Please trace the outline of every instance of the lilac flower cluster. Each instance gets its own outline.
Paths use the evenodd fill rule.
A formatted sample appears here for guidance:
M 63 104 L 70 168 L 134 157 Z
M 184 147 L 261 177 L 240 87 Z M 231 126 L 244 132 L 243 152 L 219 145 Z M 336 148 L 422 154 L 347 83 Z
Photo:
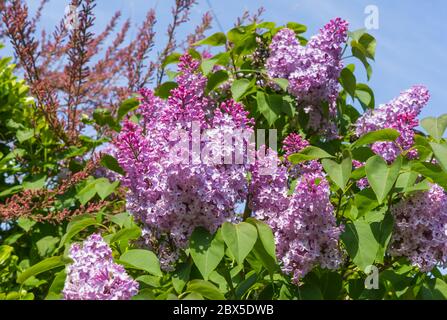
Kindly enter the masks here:
M 123 266 L 113 263 L 112 251 L 99 234 L 93 234 L 84 241 L 82 246 L 76 243 L 71 246 L 69 256 L 74 262 L 66 267 L 67 275 L 63 291 L 65 300 L 128 300 L 138 293 L 139 284 L 127 274 Z
M 420 113 L 422 108 L 426 105 L 430 97 L 428 90 L 423 86 L 413 86 L 413 87 L 401 93 L 399 96 L 388 103 L 380 106 L 373 110 L 368 110 L 363 116 L 359 118 L 356 124 L 356 135 L 360 136 L 372 131 L 388 128 L 394 129 L 398 131 L 400 135 L 395 142 L 377 142 L 372 145 L 372 151 L 381 156 L 389 163 L 393 162 L 402 151 L 407 151 L 407 157 L 411 159 L 417 157 L 417 150 L 411 149 L 414 144 L 414 128 L 418 126 L 418 122 L 417 117 Z
M 251 207 L 258 218 L 266 221 L 271 227 L 275 236 L 277 255 L 281 262 L 283 271 L 291 275 L 294 282 L 298 284 L 301 278 L 305 276 L 314 266 L 319 265 L 324 268 L 336 269 L 344 258 L 338 244 L 339 237 L 342 231 L 342 227 L 337 226 L 333 207 L 330 201 L 329 185 L 319 163 L 315 161 L 310 161 L 302 166 L 298 175 L 290 176 L 286 168 L 292 169 L 288 163 L 282 164 L 274 151 L 268 150 L 265 158 L 257 161 L 252 167 L 251 198 Z M 297 152 L 309 143 L 296 134 L 286 138 L 285 143 L 286 154 Z M 276 173 L 269 175 L 261 175 L 257 173 L 271 163 L 276 163 L 278 167 Z M 288 179 L 291 177 L 298 178 L 293 194 L 288 195 Z
M 127 200 L 128 210 L 138 219 L 144 223 L 153 234 L 166 233 L 177 247 L 186 247 L 189 236 L 196 227 L 201 226 L 213 232 L 225 221 L 232 218 L 235 206 L 246 199 L 248 189 L 246 177 L 247 169 L 246 158 L 241 162 L 236 161 L 217 163 L 211 160 L 221 160 L 227 157 L 236 157 L 236 149 L 246 144 L 224 143 L 225 136 L 239 137 L 242 131 L 251 134 L 253 122 L 241 105 L 230 100 L 218 105 L 205 95 L 206 78 L 198 71 L 199 63 L 186 54 L 180 58 L 179 68 L 181 73 L 177 78 L 178 87 L 172 90 L 170 96 L 166 102 L 154 96 L 153 91 L 143 89 L 139 112 L 142 118 L 138 124 L 125 120 L 122 131 L 114 142 L 117 160 L 127 174 L 121 178 L 123 186 L 128 187 Z M 198 143 L 193 136 L 195 131 L 203 135 Z M 199 154 L 194 153 L 194 147 L 199 147 Z
M 328 117 L 333 118 L 336 114 L 336 100 L 339 88 L 338 81 L 343 65 L 341 59 L 343 45 L 347 39 L 348 23 L 340 18 L 336 18 L 324 26 L 317 35 L 313 36 L 305 46 L 300 45 L 294 32 L 287 28 L 281 29 L 274 37 L 270 46 L 270 56 L 267 61 L 267 69 L 270 77 L 288 79 L 289 83 L 288 91 L 297 98 L 298 103 L 309 115 L 308 127 L 319 132 L 323 128 L 332 135 L 336 132 L 334 123 L 331 121 L 328 129 Z M 329 109 L 323 108 L 326 102 Z
M 418 266 L 422 272 L 428 272 L 437 265 L 443 267 L 447 266 L 447 195 L 442 187 L 435 184 L 427 191 L 420 191 L 401 201 L 391 209 L 395 220 L 395 225 L 390 247 L 389 251 L 392 256 L 403 256 L 409 258 L 413 265 Z

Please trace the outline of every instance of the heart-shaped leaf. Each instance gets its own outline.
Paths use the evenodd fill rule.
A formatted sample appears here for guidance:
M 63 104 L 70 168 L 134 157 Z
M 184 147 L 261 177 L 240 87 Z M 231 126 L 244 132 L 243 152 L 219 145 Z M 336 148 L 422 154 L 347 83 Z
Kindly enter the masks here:
M 445 131 L 447 127 L 447 114 L 444 114 L 437 118 L 433 117 L 428 117 L 421 120 L 421 126 L 426 130 L 428 134 L 434 138 L 434 139 L 439 140 L 442 138 Z
M 402 162 L 402 158 L 400 156 L 396 159 L 392 165 L 388 166 L 381 156 L 376 155 L 372 157 L 367 161 L 365 166 L 366 174 L 368 181 L 376 195 L 379 202 L 381 204 L 393 187 L 398 177 Z
M 337 185 L 340 189 L 344 190 L 345 187 L 350 177 L 352 169 L 352 159 L 349 157 L 345 157 L 340 164 L 330 159 L 322 159 L 322 163 L 324 170 L 328 173 L 331 178 Z
M 244 222 L 237 224 L 232 224 L 228 222 L 225 222 L 222 227 L 222 235 L 225 242 L 233 254 L 236 260 L 240 264 L 242 264 L 245 258 L 249 253 L 252 249 L 256 242 L 257 238 L 257 231 L 256 227 L 248 223 Z
M 220 232 L 218 232 L 213 236 L 205 229 L 201 227 L 195 229 L 191 236 L 190 241 L 189 247 L 192 259 L 202 275 L 205 280 L 207 280 L 210 274 L 218 265 L 222 259 L 224 255 L 224 250 L 225 246 Z

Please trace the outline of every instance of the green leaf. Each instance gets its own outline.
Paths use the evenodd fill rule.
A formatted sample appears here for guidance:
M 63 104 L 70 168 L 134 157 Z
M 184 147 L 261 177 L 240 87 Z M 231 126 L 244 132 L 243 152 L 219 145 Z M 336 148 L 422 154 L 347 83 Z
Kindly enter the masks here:
M 0 245 L 0 266 L 8 260 L 11 255 L 13 251 L 13 247 L 6 245 Z
M 163 99 L 167 99 L 170 95 L 171 90 L 172 90 L 178 87 L 178 84 L 175 82 L 171 81 L 167 81 L 156 88 L 155 93 L 155 95 Z
M 114 234 L 112 236 L 110 239 L 110 243 L 113 243 L 119 241 L 127 241 L 137 239 L 141 236 L 141 231 L 140 227 L 136 226 L 133 226 L 129 228 L 124 228 L 120 230 Z
M 182 54 L 175 52 L 166 57 L 162 64 L 162 67 L 164 67 L 168 65 L 173 63 L 177 63 Z
M 444 114 L 439 117 L 435 118 L 436 117 L 428 117 L 421 120 L 421 126 L 425 129 L 428 134 L 438 141 L 441 140 L 447 127 L 447 114 Z
M 361 83 L 357 83 L 356 87 L 355 96 L 359 101 L 362 106 L 363 110 L 372 109 L 374 109 L 375 103 L 374 93 L 373 92 L 371 88 L 365 84 Z
M 191 263 L 181 263 L 181 264 L 177 266 L 177 268 L 173 274 L 172 277 L 172 283 L 175 290 L 178 294 L 181 294 L 187 282 L 189 281 L 190 277 L 191 267 Z
M 134 110 L 138 108 L 139 104 L 139 100 L 136 98 L 130 98 L 121 103 L 118 109 L 117 116 L 118 121 L 122 120 L 126 114 L 130 113 L 129 112 Z
M 275 247 L 275 242 L 273 233 L 270 227 L 265 223 L 256 219 L 252 218 L 248 218 L 246 221 L 256 227 L 258 232 L 258 238 L 254 246 L 253 251 L 257 259 L 261 261 L 264 266 L 269 272 L 272 275 L 277 270 L 278 266 L 276 258 Z
M 307 27 L 304 25 L 294 22 L 288 22 L 286 25 L 286 27 L 292 30 L 297 34 L 303 33 L 307 31 Z
M 115 131 L 119 131 L 119 126 L 118 124 L 112 116 L 111 114 L 111 110 L 103 108 L 97 108 L 99 109 L 95 109 L 93 113 L 93 117 L 96 123 L 101 126 L 105 126 L 106 125 L 115 130 Z
M 160 269 L 160 265 L 158 259 L 154 253 L 148 250 L 140 249 L 133 249 L 126 252 L 120 256 L 119 262 L 123 262 L 125 266 L 136 269 L 145 271 L 156 276 L 161 276 L 163 275 Z
M 240 97 L 241 99 L 247 91 L 250 86 L 250 81 L 246 79 L 239 79 L 237 80 L 236 80 L 232 83 L 231 88 L 232 96 L 235 101 L 239 101 Z
M 444 188 L 445 189 L 447 189 L 447 173 L 437 164 L 430 163 L 426 162 L 420 163 L 422 162 L 413 162 L 411 165 L 411 169 L 416 172 L 431 180 L 433 182 L 438 184 Z
M 396 140 L 399 136 L 399 132 L 393 129 L 383 129 L 375 131 L 369 132 L 362 136 L 351 145 L 351 149 L 355 149 L 364 145 L 368 145 L 379 141 L 392 141 Z
M 61 293 L 64 287 L 66 278 L 66 274 L 65 269 L 64 269 L 54 275 L 56 276 L 55 277 L 48 291 L 48 293 L 46 297 L 45 296 L 45 300 L 62 300 L 62 295 Z
M 287 90 L 289 84 L 289 81 L 287 79 L 281 78 L 273 78 L 275 79 L 271 79 L 284 91 L 288 91 Z
M 36 242 L 36 245 L 38 253 L 40 257 L 44 257 L 51 254 L 56 248 L 56 246 L 60 239 L 57 237 L 49 236 L 45 236 Z
M 41 189 L 44 187 L 46 180 L 47 176 L 43 176 L 41 177 L 36 177 L 32 180 L 34 181 L 25 181 L 23 182 L 23 186 L 24 190 L 36 190 Z
M 317 147 L 313 146 L 308 146 L 302 150 L 298 153 L 290 155 L 287 159 L 293 164 L 297 164 L 301 162 L 306 161 L 325 158 L 334 158 L 334 157 L 325 151 Z
M 263 246 L 264 247 L 266 252 L 275 260 L 276 260 L 275 246 L 275 242 L 273 233 L 271 229 L 266 223 L 253 218 L 249 218 L 248 217 L 247 222 L 255 226 L 257 230 L 258 234 L 258 238 L 260 239 Z
M 366 188 L 355 194 L 354 199 L 354 203 L 358 211 L 358 216 L 363 216 L 367 213 L 379 206 L 379 204 L 375 195 L 375 194 L 371 188 Z
M 126 212 L 108 216 L 109 220 L 116 224 L 121 228 L 125 227 L 128 228 L 132 226 L 133 222 L 133 217 L 130 213 Z
M 65 262 L 62 256 L 54 256 L 43 260 L 36 264 L 28 268 L 17 277 L 17 281 L 20 285 L 21 284 L 26 281 L 29 277 L 38 275 L 39 274 L 52 269 L 66 265 L 65 264 Z
M 122 175 L 126 174 L 125 173 L 123 169 L 121 167 L 116 159 L 112 156 L 108 154 L 103 154 L 105 155 L 102 155 L 100 162 L 104 167 Z
M 36 130 L 29 128 L 31 129 L 19 130 L 17 131 L 16 136 L 19 142 L 22 143 L 30 139 L 34 136 L 34 131 Z
M 96 194 L 96 180 L 92 180 L 94 181 L 87 182 L 85 186 L 76 194 L 76 198 L 79 200 L 82 205 L 84 205 L 93 198 Z
M 161 286 L 160 280 L 162 278 L 151 275 L 143 275 L 138 277 L 134 280 L 136 280 L 152 287 L 157 288 Z
M 18 226 L 22 228 L 25 232 L 29 232 L 31 229 L 36 223 L 36 221 L 27 218 L 21 217 L 19 217 L 17 221 Z
M 193 292 L 198 293 L 204 297 L 211 300 L 225 300 L 225 296 L 221 293 L 217 287 L 216 287 L 211 283 L 207 281 L 198 279 L 196 279 L 189 282 L 187 288 L 186 292 Z
M 364 271 L 366 267 L 374 263 L 380 244 L 376 239 L 369 223 L 363 220 L 358 220 L 351 223 L 346 223 L 344 233 L 340 236 L 343 242 L 349 255 L 357 266 L 363 271 Z
M 283 103 L 281 95 L 267 95 L 261 91 L 258 91 L 256 96 L 257 106 L 259 111 L 266 119 L 269 125 L 272 126 L 277 120 L 281 113 L 281 107 Z
M 213 90 L 217 87 L 222 83 L 228 80 L 228 75 L 227 71 L 223 70 L 219 70 L 209 76 L 205 92 L 207 94 Z
M 322 159 L 322 163 L 324 170 L 328 173 L 330 177 L 337 185 L 340 189 L 344 190 L 349 179 L 351 175 L 352 167 L 352 159 L 349 157 L 345 157 L 340 164 L 330 159 Z
M 446 173 L 447 171 L 447 146 L 445 143 L 441 144 L 440 143 L 430 142 L 430 145 L 432 149 L 436 159 L 439 163 L 442 168 L 443 168 Z
M 115 191 L 119 184 L 119 180 L 117 180 L 112 183 L 111 184 L 107 178 L 100 178 L 95 181 L 95 190 L 102 200 L 105 200 L 109 195 Z
M 218 265 L 222 259 L 224 255 L 224 250 L 225 244 L 219 231 L 213 236 L 205 229 L 201 227 L 195 229 L 191 236 L 190 241 L 189 247 L 192 259 L 205 280 L 207 280 L 210 274 Z
M 351 97 L 353 98 L 355 97 L 356 85 L 356 79 L 353 73 L 348 68 L 344 68 L 341 72 L 340 77 L 340 82 L 342 86 Z
M 394 162 L 391 166 L 388 166 L 381 156 L 376 155 L 370 158 L 366 163 L 365 170 L 366 168 L 366 174 L 368 181 L 376 195 L 379 202 L 381 204 L 393 187 L 398 177 L 400 170 L 402 162 L 402 158 L 399 156 Z
M 446 300 L 447 298 L 447 284 L 441 279 L 437 278 L 435 279 L 431 279 L 424 283 L 422 287 L 420 292 L 420 296 L 425 300 Z
M 239 283 L 235 289 L 235 294 L 238 299 L 242 299 L 244 295 L 249 289 L 255 285 L 258 277 L 255 270 L 253 270 L 248 273 L 247 274 L 244 280 Z
M 25 155 L 26 151 L 24 149 L 20 149 L 18 148 L 16 149 L 15 149 L 9 153 L 4 157 L 0 160 L 0 167 L 4 166 L 6 164 L 11 160 L 19 157 L 23 157 Z
M 369 33 L 365 33 L 359 38 L 358 43 L 361 44 L 365 51 L 367 57 L 374 60 L 375 56 L 375 52 L 377 43 L 376 39 L 371 35 Z
M 245 258 L 253 248 L 256 242 L 257 238 L 257 229 L 252 225 L 248 223 L 243 222 L 236 224 L 225 222 L 222 226 L 222 235 L 225 242 L 234 256 L 238 264 L 242 264 Z
M 358 42 L 354 41 L 352 42 L 351 43 L 351 47 L 352 55 L 361 61 L 366 70 L 367 78 L 368 82 L 370 80 L 372 73 L 372 69 L 367 59 L 367 55 L 368 55 L 365 49 Z
M 59 250 L 62 246 L 63 246 L 69 241 L 77 234 L 88 227 L 93 225 L 97 225 L 98 223 L 96 219 L 91 216 L 78 216 L 80 217 L 75 217 L 67 226 L 66 232 L 63 236 L 58 247 Z
M 194 46 L 205 45 L 214 46 L 218 46 L 225 45 L 226 43 L 226 38 L 225 34 L 221 32 L 217 32 L 210 36 L 193 44 Z

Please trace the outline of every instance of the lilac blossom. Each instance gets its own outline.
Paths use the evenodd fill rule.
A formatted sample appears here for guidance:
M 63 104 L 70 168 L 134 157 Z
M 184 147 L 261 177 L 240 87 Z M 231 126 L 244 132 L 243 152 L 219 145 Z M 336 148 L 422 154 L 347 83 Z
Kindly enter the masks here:
M 333 120 L 336 114 L 336 100 L 339 90 L 338 78 L 343 67 L 341 58 L 343 46 L 347 39 L 348 23 L 340 18 L 336 18 L 324 26 L 319 33 L 311 38 L 306 46 L 302 46 L 298 41 L 294 32 L 287 28 L 281 29 L 273 38 L 270 48 L 270 56 L 267 61 L 267 70 L 271 78 L 286 78 L 289 82 L 288 91 L 297 98 L 297 103 L 309 116 L 308 127 L 316 131 L 324 131 L 331 136 L 335 135 L 336 129 Z M 328 124 L 328 117 L 332 119 Z
M 423 107 L 427 104 L 430 97 L 428 90 L 423 86 L 413 86 L 388 103 L 380 106 L 373 110 L 369 110 L 361 117 L 357 120 L 356 127 L 356 132 L 357 136 L 361 136 L 369 132 L 387 128 L 396 129 L 400 135 L 395 142 L 377 142 L 372 145 L 373 152 L 381 156 L 389 163 L 393 162 L 402 151 L 406 151 L 408 158 L 412 159 L 417 157 L 417 150 L 411 149 L 414 144 L 414 130 L 418 125 L 417 117 L 420 113 Z
M 246 145 L 236 143 L 223 144 L 225 136 L 239 137 L 243 132 L 252 133 L 253 120 L 248 118 L 248 114 L 241 105 L 230 100 L 217 105 L 204 94 L 207 79 L 198 71 L 199 63 L 186 54 L 180 58 L 179 68 L 181 72 L 177 78 L 178 87 L 172 90 L 167 102 L 155 97 L 152 91 L 143 89 L 139 113 L 143 116 L 139 124 L 126 121 L 120 134 L 115 142 L 117 160 L 127 174 L 121 180 L 123 185 L 128 188 L 127 199 L 127 209 L 155 235 L 167 234 L 176 246 L 184 248 L 192 231 L 200 225 L 213 233 L 225 221 L 232 219 L 235 206 L 247 198 L 247 157 L 243 158 L 242 162 L 221 160 L 236 157 L 236 148 Z M 193 136 L 194 129 L 203 135 L 198 143 Z M 193 151 L 196 143 L 202 152 L 197 155 Z M 184 148 L 176 148 L 185 142 Z M 182 134 L 175 135 L 176 131 Z
M 447 195 L 442 187 L 433 184 L 428 191 L 418 191 L 391 208 L 395 221 L 394 230 L 389 251 L 391 255 L 407 257 L 413 265 L 418 266 L 422 272 L 429 272 L 433 267 L 438 266 L 444 267 L 447 266 Z
M 297 166 L 301 169 L 291 174 L 290 163 L 281 163 L 276 153 L 269 149 L 264 158 L 259 157 L 251 169 L 252 174 L 251 189 L 251 205 L 256 217 L 267 222 L 274 232 L 277 256 L 281 263 L 282 270 L 291 276 L 294 283 L 299 284 L 301 278 L 305 276 L 316 264 L 324 268 L 336 269 L 343 260 L 343 254 L 339 247 L 338 240 L 343 228 L 337 226 L 334 209 L 330 201 L 329 184 L 325 177 L 320 164 L 316 161 L 311 161 Z M 298 135 L 294 134 L 286 138 L 284 143 L 286 154 L 298 152 L 302 148 L 309 144 Z M 272 163 L 278 166 L 277 170 L 269 175 L 262 175 L 258 172 Z M 288 178 L 296 178 L 296 185 L 293 192 L 289 192 Z
M 63 291 L 65 300 L 128 300 L 138 293 L 138 283 L 127 274 L 124 267 L 113 262 L 112 251 L 99 234 L 93 234 L 86 239 L 82 245 L 76 243 L 71 246 L 69 256 L 74 262 L 66 267 L 67 275 Z

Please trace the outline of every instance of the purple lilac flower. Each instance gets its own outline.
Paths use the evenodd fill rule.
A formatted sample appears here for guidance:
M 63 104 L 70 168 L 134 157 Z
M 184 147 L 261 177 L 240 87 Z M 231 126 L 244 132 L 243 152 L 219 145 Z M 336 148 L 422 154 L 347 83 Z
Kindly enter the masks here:
M 213 232 L 225 221 L 232 219 L 235 206 L 246 199 L 248 187 L 246 177 L 248 163 L 246 156 L 242 162 L 233 161 L 216 163 L 210 160 L 217 159 L 236 158 L 236 149 L 242 146 L 238 143 L 221 145 L 225 136 L 240 137 L 243 133 L 252 133 L 253 120 L 248 118 L 248 114 L 241 105 L 230 100 L 217 106 L 204 93 L 206 78 L 198 70 L 199 63 L 187 54 L 181 57 L 179 65 L 180 73 L 177 79 L 178 87 L 172 90 L 167 102 L 155 97 L 152 91 L 143 89 L 139 111 L 143 118 L 139 125 L 126 120 L 120 134 L 114 143 L 118 161 L 127 174 L 121 178 L 123 186 L 128 187 L 127 200 L 128 210 L 151 230 L 156 229 L 160 233 L 168 234 L 176 246 L 185 247 L 191 232 L 200 225 Z M 193 155 L 195 141 L 192 135 L 195 129 L 203 135 L 198 143 L 199 154 Z M 185 132 L 183 136 L 172 136 L 176 132 Z M 185 148 L 176 148 L 186 140 Z
M 413 86 L 413 87 L 401 93 L 399 96 L 388 103 L 380 106 L 373 110 L 369 110 L 361 117 L 357 120 L 356 127 L 356 135 L 360 136 L 372 131 L 388 128 L 394 129 L 398 131 L 400 135 L 395 142 L 377 142 L 372 145 L 373 152 L 381 156 L 389 163 L 393 162 L 402 151 L 408 151 L 407 156 L 409 159 L 417 157 L 417 150 L 411 149 L 414 144 L 414 128 L 418 126 L 418 122 L 417 117 L 420 113 L 422 109 L 427 103 L 430 97 L 428 90 L 423 86 Z
M 342 48 L 347 39 L 348 23 L 340 18 L 336 18 L 324 26 L 319 33 L 311 38 L 306 46 L 302 46 L 297 40 L 294 32 L 287 28 L 281 29 L 273 38 L 270 48 L 270 56 L 267 62 L 267 69 L 271 78 L 287 78 L 289 82 L 289 92 L 297 98 L 298 104 L 309 116 L 309 128 L 318 131 L 324 131 L 333 137 L 337 131 L 333 121 L 328 122 L 328 117 L 333 119 L 336 114 L 336 100 L 339 90 L 338 79 L 343 68 L 343 64 L 341 60 Z M 324 104 L 327 104 L 327 110 L 325 110 Z
M 63 291 L 65 300 L 128 300 L 138 293 L 138 283 L 127 274 L 124 267 L 113 262 L 112 251 L 99 234 L 93 234 L 86 239 L 82 245 L 76 243 L 71 246 L 69 253 L 69 257 L 73 259 L 73 263 L 67 266 L 67 275 Z
M 314 266 L 319 265 L 324 268 L 336 269 L 344 258 L 338 244 L 339 237 L 342 231 L 342 227 L 337 226 L 333 207 L 330 201 L 329 185 L 322 170 L 321 165 L 316 161 L 312 161 L 296 166 L 301 169 L 293 173 L 288 163 L 281 163 L 276 153 L 270 149 L 264 158 L 259 157 L 255 164 L 251 167 L 252 177 L 250 190 L 251 198 L 250 206 L 253 210 L 257 218 L 264 220 L 272 227 L 275 237 L 277 256 L 280 261 L 284 272 L 291 275 L 293 281 L 297 284 Z M 284 141 L 286 154 L 296 152 L 309 143 L 294 133 Z M 260 170 L 272 164 L 276 164 L 278 168 L 273 174 L 267 175 L 258 174 Z M 288 178 L 296 178 L 297 182 L 293 193 L 289 196 Z
M 407 257 L 411 261 L 413 265 L 418 266 L 422 272 L 429 272 L 433 267 L 438 266 L 444 267 L 447 266 L 447 195 L 442 187 L 433 184 L 428 191 L 420 191 L 401 201 L 391 209 L 395 220 L 394 230 L 389 251 L 391 255 Z

